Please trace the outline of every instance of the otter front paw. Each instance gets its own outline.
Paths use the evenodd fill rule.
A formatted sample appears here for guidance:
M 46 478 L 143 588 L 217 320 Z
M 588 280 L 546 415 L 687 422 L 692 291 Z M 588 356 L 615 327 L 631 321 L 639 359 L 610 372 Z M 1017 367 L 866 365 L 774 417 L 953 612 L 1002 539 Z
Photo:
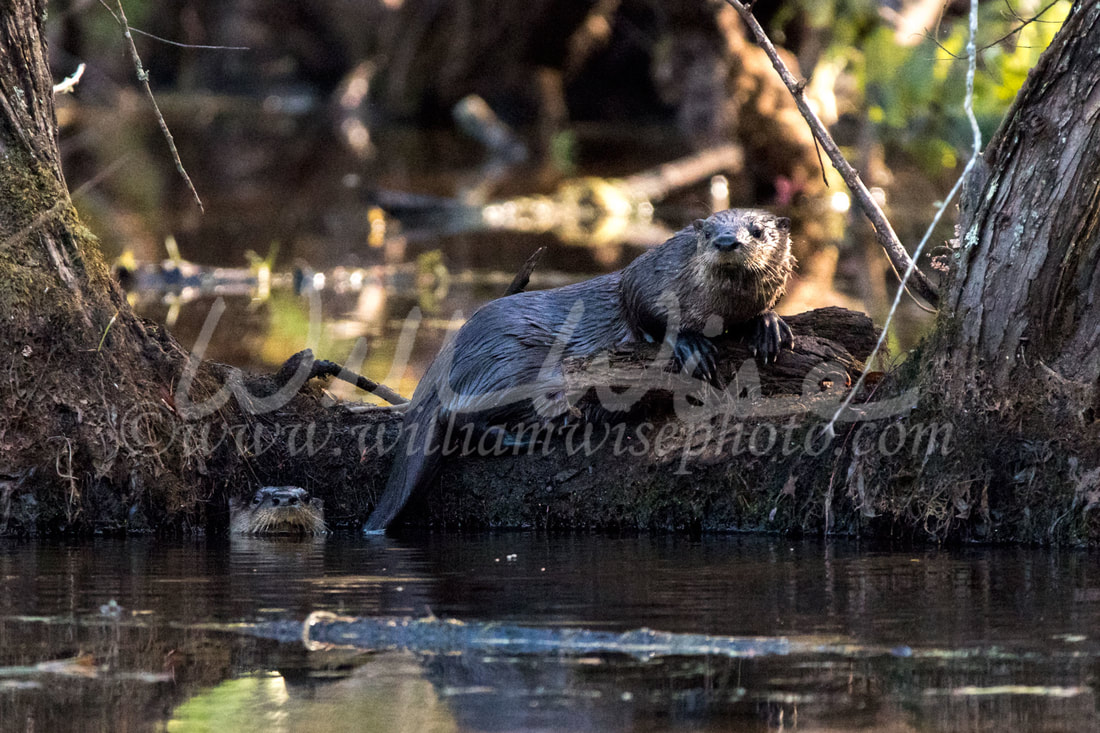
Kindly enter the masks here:
M 753 324 L 753 331 L 750 344 L 751 351 L 763 364 L 774 363 L 781 349 L 785 347 L 789 349 L 793 347 L 793 335 L 791 329 L 774 311 L 768 310 L 755 317 Z
M 721 379 L 717 368 L 716 357 L 717 349 L 709 339 L 701 334 L 689 331 L 678 333 L 674 347 L 674 358 L 678 368 L 682 371 L 687 369 L 692 375 L 696 375 L 718 388 L 722 388 Z

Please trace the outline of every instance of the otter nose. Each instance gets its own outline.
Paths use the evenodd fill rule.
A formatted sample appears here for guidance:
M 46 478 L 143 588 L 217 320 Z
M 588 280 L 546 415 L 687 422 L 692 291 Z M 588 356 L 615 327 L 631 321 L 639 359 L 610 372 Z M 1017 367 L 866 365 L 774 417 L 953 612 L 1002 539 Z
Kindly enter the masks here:
M 729 252 L 738 248 L 740 244 L 736 237 L 731 234 L 721 234 L 712 240 L 713 245 L 719 252 Z

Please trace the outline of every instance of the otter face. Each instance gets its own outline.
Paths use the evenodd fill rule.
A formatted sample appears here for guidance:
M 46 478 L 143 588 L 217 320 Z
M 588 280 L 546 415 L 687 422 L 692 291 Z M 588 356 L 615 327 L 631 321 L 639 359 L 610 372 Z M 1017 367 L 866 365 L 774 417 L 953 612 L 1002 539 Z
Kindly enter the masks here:
M 789 249 L 790 220 L 785 217 L 777 217 L 767 212 L 754 210 L 728 210 L 714 214 L 706 219 L 697 219 L 693 223 L 698 249 L 705 259 L 718 265 L 745 266 L 755 270 L 754 264 L 768 262 L 776 256 L 785 257 Z
M 273 508 L 281 507 L 290 508 L 300 503 L 304 504 L 309 503 L 310 499 L 308 492 L 301 488 L 293 486 L 269 486 L 259 489 L 253 497 L 252 502 L 253 507 L 259 507 L 266 504 Z
M 311 497 L 307 491 L 295 486 L 267 486 L 257 490 L 248 505 L 235 501 L 230 503 L 231 531 L 235 534 L 322 534 L 326 532 L 323 515 L 323 506 L 321 500 Z

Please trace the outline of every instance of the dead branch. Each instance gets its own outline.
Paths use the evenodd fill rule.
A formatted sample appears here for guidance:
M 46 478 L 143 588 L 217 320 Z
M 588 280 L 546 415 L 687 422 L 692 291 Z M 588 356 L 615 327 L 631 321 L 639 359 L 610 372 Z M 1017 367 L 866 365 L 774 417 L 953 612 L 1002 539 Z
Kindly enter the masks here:
M 821 121 L 806 103 L 804 92 L 805 83 L 796 79 L 785 65 L 768 37 L 747 6 L 737 0 L 726 0 L 739 14 L 752 33 L 756 41 L 764 50 L 792 96 L 799 110 L 832 163 L 855 197 L 857 203 L 870 221 L 880 244 L 884 249 L 899 279 L 911 268 L 912 261 L 886 217 L 855 170 L 847 161 Z M 910 278 L 917 295 L 933 306 L 939 303 L 938 290 L 921 271 L 913 266 Z
M 132 37 L 131 30 L 122 6 L 121 0 L 117 0 L 118 15 L 116 19 L 123 28 L 124 33 L 136 71 L 137 78 L 141 83 L 153 107 L 158 123 L 167 143 L 177 169 L 187 185 L 201 211 L 205 210 L 202 202 L 181 160 L 172 135 L 156 101 L 148 81 L 148 74 L 144 69 Z
M 304 360 L 311 363 L 309 374 L 306 380 L 324 377 L 333 377 L 349 383 L 394 405 L 408 404 L 409 400 L 386 386 L 352 372 L 341 365 L 327 360 L 317 360 L 310 349 L 305 349 L 291 356 L 280 368 L 273 378 L 280 387 L 290 382 L 298 370 L 300 363 Z

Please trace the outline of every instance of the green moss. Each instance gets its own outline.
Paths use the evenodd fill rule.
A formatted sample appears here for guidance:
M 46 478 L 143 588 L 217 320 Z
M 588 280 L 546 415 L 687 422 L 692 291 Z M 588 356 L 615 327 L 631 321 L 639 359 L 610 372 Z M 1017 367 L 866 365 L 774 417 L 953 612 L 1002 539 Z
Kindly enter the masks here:
M 35 312 L 27 309 L 28 304 L 43 305 L 42 298 L 37 297 L 50 287 L 55 287 L 58 283 L 47 263 L 18 256 L 25 249 L 19 246 L 23 238 L 34 232 L 36 219 L 45 218 L 39 227 L 46 226 L 54 214 L 48 214 L 52 208 L 65 206 L 60 201 L 67 201 L 67 197 L 54 177 L 45 167 L 14 150 L 9 150 L 0 161 L 0 196 L 6 205 L 0 210 L 0 237 L 5 245 L 0 250 L 0 308 L 4 313 Z
M 5 206 L 0 215 L 0 233 L 5 237 L 10 236 L 29 223 L 41 212 L 49 209 L 63 197 L 67 198 L 59 183 L 50 170 L 18 148 L 9 147 L 0 159 L 0 190 L 5 200 Z

